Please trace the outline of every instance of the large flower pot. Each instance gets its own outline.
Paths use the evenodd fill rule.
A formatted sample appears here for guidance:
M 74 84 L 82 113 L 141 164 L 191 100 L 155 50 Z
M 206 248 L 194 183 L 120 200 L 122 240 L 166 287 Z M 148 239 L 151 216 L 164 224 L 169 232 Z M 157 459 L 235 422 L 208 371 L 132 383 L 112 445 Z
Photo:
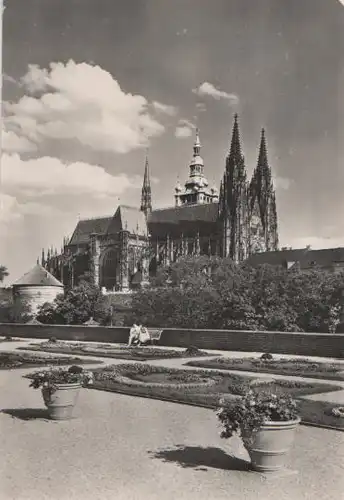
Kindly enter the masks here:
M 256 471 L 264 473 L 281 472 L 284 468 L 288 452 L 293 443 L 295 430 L 301 419 L 297 419 L 292 421 L 272 422 L 264 423 L 253 435 L 249 441 L 243 436 L 245 446 L 250 456 L 252 469 Z
M 42 389 L 42 393 L 44 402 L 48 409 L 49 417 L 54 420 L 69 420 L 72 416 L 73 410 L 76 403 L 81 386 L 78 382 L 73 384 L 57 384 L 54 388 L 44 387 Z

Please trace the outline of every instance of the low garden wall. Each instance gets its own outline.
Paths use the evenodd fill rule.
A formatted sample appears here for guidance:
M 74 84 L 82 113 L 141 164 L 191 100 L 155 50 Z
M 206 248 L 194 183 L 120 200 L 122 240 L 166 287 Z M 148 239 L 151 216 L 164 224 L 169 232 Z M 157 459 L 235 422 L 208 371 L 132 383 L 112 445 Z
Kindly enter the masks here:
M 199 348 L 253 352 L 267 352 L 282 354 L 344 358 L 344 334 L 324 334 L 254 331 L 201 330 L 167 328 L 163 330 L 158 345 L 179 347 L 187 347 L 191 345 Z M 128 343 L 129 327 L 102 327 L 62 325 L 36 325 L 14 324 L 0 324 L 0 336 L 10 335 L 14 337 L 47 339 L 53 336 L 60 340 L 69 340 L 103 342 Z

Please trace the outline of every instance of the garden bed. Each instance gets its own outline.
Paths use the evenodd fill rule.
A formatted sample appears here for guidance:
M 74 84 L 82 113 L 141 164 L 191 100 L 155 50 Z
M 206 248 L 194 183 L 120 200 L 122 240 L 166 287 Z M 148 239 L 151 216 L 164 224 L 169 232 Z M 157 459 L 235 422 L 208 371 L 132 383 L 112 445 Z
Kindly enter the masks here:
M 5 336 L 7 337 L 1 337 L 0 339 L 0 343 L 4 343 L 5 342 L 9 343 L 12 342 L 23 342 L 26 340 L 19 338 L 14 338 L 10 336 Z
M 276 394 L 288 394 L 298 399 L 306 395 L 331 391 L 341 390 L 341 387 L 324 383 L 315 383 L 281 380 L 263 380 L 247 376 L 207 370 L 179 370 L 137 363 L 112 366 L 108 366 L 93 370 L 95 382 L 91 388 L 113 392 L 199 406 L 210 408 L 216 408 L 221 398 L 232 399 L 238 399 L 249 390 L 272 392 Z M 343 420 L 326 413 L 323 408 L 329 409 L 324 403 L 300 399 L 302 421 L 306 423 L 344 429 Z
M 206 356 L 210 356 L 210 354 L 193 347 L 188 348 L 182 351 L 150 347 L 142 347 L 114 346 L 110 344 L 99 344 L 91 345 L 83 342 L 73 343 L 57 341 L 56 342 L 46 341 L 38 344 L 34 343 L 24 348 L 26 349 L 36 351 L 64 354 L 70 354 L 86 356 L 97 356 L 120 359 L 140 361 L 180 358 L 190 358 Z M 20 347 L 19 349 L 25 349 Z
M 53 365 L 60 366 L 80 364 L 86 364 L 95 363 L 95 360 L 92 361 L 88 360 L 83 360 L 77 357 L 67 356 L 41 356 L 36 354 L 28 353 L 7 352 L 3 351 L 0 354 L 0 369 L 3 370 L 10 369 L 29 368 Z
M 315 362 L 311 360 L 296 359 L 286 359 L 278 358 L 270 360 L 263 360 L 259 358 L 232 358 L 219 357 L 208 360 L 197 360 L 186 363 L 186 365 L 204 368 L 221 369 L 228 370 L 275 374 L 315 378 L 331 380 L 344 380 L 344 364 L 332 362 Z

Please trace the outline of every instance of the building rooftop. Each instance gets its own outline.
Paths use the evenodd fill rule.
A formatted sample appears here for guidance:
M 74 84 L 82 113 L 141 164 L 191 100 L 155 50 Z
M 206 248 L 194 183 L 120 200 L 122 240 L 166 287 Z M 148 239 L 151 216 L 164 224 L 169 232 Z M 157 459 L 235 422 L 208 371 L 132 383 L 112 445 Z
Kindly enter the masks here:
M 344 263 L 344 248 L 342 247 L 337 248 L 319 249 L 319 250 L 307 248 L 299 249 L 290 249 L 268 252 L 257 253 L 252 255 L 248 258 L 247 263 L 254 266 L 263 264 L 278 265 L 290 268 L 296 264 L 302 269 L 307 269 L 315 266 L 324 267 L 330 267 L 340 263 Z
M 50 273 L 43 267 L 39 264 L 36 264 L 30 271 L 25 274 L 18 280 L 13 284 L 14 287 L 21 286 L 50 286 L 63 287 L 63 284 L 58 280 Z
M 166 208 L 152 211 L 148 218 L 148 223 L 161 224 L 165 223 L 170 224 L 177 224 L 184 221 L 191 222 L 199 221 L 216 223 L 218 214 L 218 203 L 206 203 L 204 204 L 184 205 L 182 206 Z
M 84 245 L 89 243 L 91 233 L 105 234 L 110 223 L 113 217 L 106 216 L 108 217 L 103 217 L 87 219 L 80 220 L 77 225 L 70 240 L 68 245 Z

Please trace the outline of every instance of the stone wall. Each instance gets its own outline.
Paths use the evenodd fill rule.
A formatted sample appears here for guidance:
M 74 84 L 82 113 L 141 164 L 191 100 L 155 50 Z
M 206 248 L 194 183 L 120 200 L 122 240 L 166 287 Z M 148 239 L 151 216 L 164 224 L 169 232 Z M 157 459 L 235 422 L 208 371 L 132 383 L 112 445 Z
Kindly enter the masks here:
M 203 330 L 174 329 L 168 328 L 163 330 L 159 345 L 185 347 L 192 345 L 204 349 L 213 349 L 252 352 L 267 352 L 282 354 L 344 358 L 344 334 L 325 334 L 249 331 Z M 129 335 L 129 328 L 123 327 L 101 327 L 46 325 L 0 324 L 0 336 L 9 335 L 14 337 L 33 338 L 46 338 L 55 337 L 62 340 L 70 340 L 127 343 Z
M 52 303 L 57 296 L 57 295 L 62 294 L 64 290 L 62 286 L 44 286 L 40 285 L 34 286 L 35 285 L 29 286 L 28 285 L 22 286 L 13 286 L 13 295 L 15 303 L 24 303 L 30 306 L 31 314 L 35 315 L 39 307 L 46 303 Z

